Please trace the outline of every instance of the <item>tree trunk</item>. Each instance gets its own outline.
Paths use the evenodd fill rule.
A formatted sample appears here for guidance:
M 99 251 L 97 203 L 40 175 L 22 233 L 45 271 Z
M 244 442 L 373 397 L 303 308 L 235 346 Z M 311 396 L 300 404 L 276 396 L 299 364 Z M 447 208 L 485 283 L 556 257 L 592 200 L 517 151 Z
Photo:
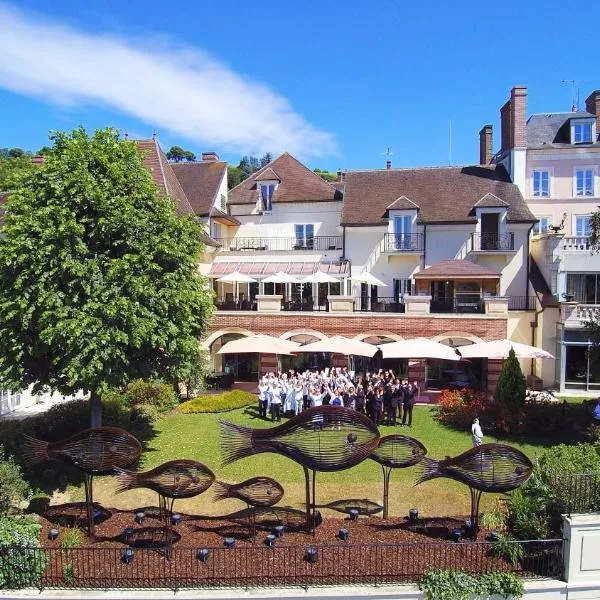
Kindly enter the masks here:
M 102 424 L 102 408 L 101 401 L 100 397 L 96 391 L 92 391 L 90 395 L 90 428 L 100 427 Z

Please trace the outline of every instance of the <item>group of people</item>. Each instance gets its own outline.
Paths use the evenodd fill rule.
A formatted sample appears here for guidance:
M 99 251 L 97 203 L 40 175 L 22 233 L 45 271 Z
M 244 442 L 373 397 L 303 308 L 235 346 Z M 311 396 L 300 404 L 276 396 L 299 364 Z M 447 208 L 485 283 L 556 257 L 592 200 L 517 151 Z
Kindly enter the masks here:
M 413 409 L 418 393 L 418 384 L 395 376 L 391 370 L 380 369 L 376 374 L 368 372 L 359 378 L 345 367 L 314 371 L 299 372 L 294 370 L 286 372 L 268 373 L 261 378 L 258 387 L 258 407 L 259 417 L 279 422 L 284 414 L 297 415 L 303 410 L 317 406 L 328 405 L 350 408 L 369 416 L 376 425 L 384 424 L 395 425 L 400 421 L 404 425 L 412 426 Z

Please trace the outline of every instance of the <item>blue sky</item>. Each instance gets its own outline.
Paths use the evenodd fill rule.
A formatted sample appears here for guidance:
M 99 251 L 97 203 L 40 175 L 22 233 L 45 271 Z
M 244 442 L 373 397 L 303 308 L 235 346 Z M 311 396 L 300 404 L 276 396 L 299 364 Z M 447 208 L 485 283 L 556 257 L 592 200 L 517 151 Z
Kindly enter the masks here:
M 499 138 L 499 109 L 516 83 L 529 86 L 528 113 L 571 109 L 571 87 L 561 80 L 580 79 L 581 105 L 591 90 L 600 87 L 590 33 L 582 36 L 581 22 L 575 25 L 563 2 L 534 0 L 486 5 L 480 2 L 404 2 L 400 0 L 272 2 L 168 2 L 107 0 L 83 3 L 79 0 L 20 0 L 18 5 L 0 1 L 0 147 L 22 146 L 33 151 L 45 144 L 50 129 L 71 129 L 80 124 L 89 129 L 110 125 L 126 130 L 134 137 L 149 137 L 155 128 L 164 148 L 177 143 L 198 153 L 211 149 L 235 163 L 243 153 L 292 151 L 311 166 L 331 169 L 384 167 L 386 147 L 391 147 L 393 166 L 443 165 L 449 163 L 449 120 L 452 124 L 452 164 L 466 164 L 478 161 L 478 131 L 485 122 L 494 124 L 496 149 Z

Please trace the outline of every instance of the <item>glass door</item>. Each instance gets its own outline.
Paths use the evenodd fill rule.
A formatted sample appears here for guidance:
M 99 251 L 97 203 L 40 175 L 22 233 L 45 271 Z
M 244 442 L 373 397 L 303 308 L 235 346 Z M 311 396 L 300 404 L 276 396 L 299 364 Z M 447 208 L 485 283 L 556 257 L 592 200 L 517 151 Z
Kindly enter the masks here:
M 412 216 L 409 215 L 394 217 L 394 248 L 397 250 L 411 249 L 412 220 Z

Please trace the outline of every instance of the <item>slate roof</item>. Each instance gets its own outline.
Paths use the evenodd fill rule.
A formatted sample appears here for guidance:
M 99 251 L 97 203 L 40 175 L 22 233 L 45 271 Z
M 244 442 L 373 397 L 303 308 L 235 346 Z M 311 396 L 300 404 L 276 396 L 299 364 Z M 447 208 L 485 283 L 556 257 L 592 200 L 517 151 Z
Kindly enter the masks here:
M 198 216 L 208 216 L 210 209 L 215 203 L 216 197 L 223 178 L 227 176 L 227 164 L 223 161 L 206 161 L 202 162 L 176 163 L 169 163 L 172 169 L 180 183 L 193 209 L 194 213 Z
M 344 202 L 342 212 L 342 225 L 357 226 L 387 225 L 384 215 L 388 207 L 397 199 L 403 196 L 419 206 L 418 223 L 476 223 L 473 206 L 488 194 L 492 194 L 507 204 L 507 221 L 512 222 L 536 222 L 535 218 L 527 206 L 517 186 L 511 183 L 507 171 L 501 166 L 478 166 L 446 167 L 357 171 L 349 171 L 344 176 Z
M 579 111 L 575 112 L 569 112 L 534 114 L 529 118 L 526 125 L 527 145 L 528 148 L 536 148 L 552 146 L 562 146 L 566 145 L 571 146 L 570 131 L 569 121 L 573 119 L 595 119 L 595 115 L 584 111 Z M 591 145 L 600 146 L 599 142 L 594 144 L 585 144 L 587 147 Z
M 277 174 L 271 167 L 268 167 L 262 170 L 261 170 L 259 175 L 255 179 L 256 181 L 279 180 L 281 179 Z
M 305 166 L 287 152 L 285 152 L 234 188 L 229 193 L 228 204 L 232 205 L 239 204 L 255 204 L 258 196 L 257 185 L 265 171 L 272 170 L 280 181 L 273 195 L 272 200 L 273 204 L 285 202 L 313 202 L 342 200 L 341 192 Z
M 500 278 L 500 273 L 492 270 L 482 265 L 463 259 L 461 260 L 447 260 L 436 263 L 419 272 L 414 275 L 414 279 L 425 279 L 441 277 L 465 277 L 488 278 Z
M 505 208 L 509 206 L 507 202 L 499 198 L 492 193 L 488 193 L 484 196 L 473 205 L 473 208 L 482 208 L 489 207 L 487 208 L 497 207 L 501 207 Z

